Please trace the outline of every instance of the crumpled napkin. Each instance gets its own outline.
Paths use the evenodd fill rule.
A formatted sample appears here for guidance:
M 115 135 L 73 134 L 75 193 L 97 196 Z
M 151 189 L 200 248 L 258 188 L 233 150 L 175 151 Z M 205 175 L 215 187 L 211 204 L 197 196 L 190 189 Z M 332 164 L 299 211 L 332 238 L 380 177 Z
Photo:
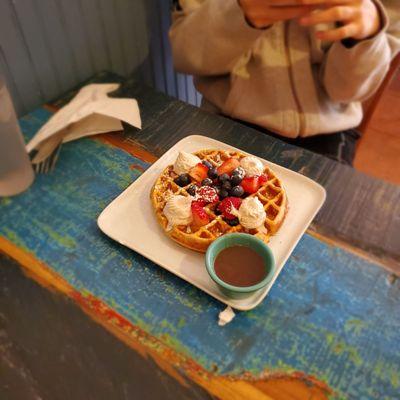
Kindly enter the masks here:
M 81 89 L 75 97 L 55 114 L 49 120 L 36 134 L 26 146 L 28 153 L 34 150 L 38 151 L 31 162 L 37 164 L 48 158 L 57 147 L 62 143 L 68 142 L 86 136 L 109 132 L 121 131 L 123 128 L 121 120 L 137 128 L 141 129 L 141 121 L 139 109 L 137 101 L 133 99 L 110 98 L 107 94 L 116 90 L 120 84 L 89 84 Z
M 218 324 L 220 326 L 224 326 L 228 324 L 232 321 L 235 316 L 235 313 L 233 309 L 229 306 L 227 306 L 224 310 L 219 313 L 219 317 Z

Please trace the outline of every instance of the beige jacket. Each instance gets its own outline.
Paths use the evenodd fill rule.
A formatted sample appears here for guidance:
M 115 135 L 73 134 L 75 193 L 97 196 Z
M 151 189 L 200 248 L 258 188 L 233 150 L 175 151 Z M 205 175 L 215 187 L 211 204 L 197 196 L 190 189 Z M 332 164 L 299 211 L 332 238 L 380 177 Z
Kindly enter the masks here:
M 383 23 L 383 29 L 371 39 L 361 41 L 351 48 L 347 48 L 340 42 L 332 44 L 323 44 L 314 38 L 313 29 L 300 26 L 296 21 L 277 23 L 265 30 L 255 29 L 247 24 L 237 0 L 180 0 L 181 10 L 174 13 L 170 36 L 175 66 L 178 71 L 194 75 L 196 87 L 216 110 L 228 116 L 253 123 L 291 138 L 334 132 L 355 127 L 361 122 L 362 116 L 361 102 L 373 94 L 381 84 L 393 58 L 400 48 L 400 0 L 385 0 L 385 10 L 379 0 L 375 0 L 381 12 Z M 389 24 L 389 17 L 398 23 Z

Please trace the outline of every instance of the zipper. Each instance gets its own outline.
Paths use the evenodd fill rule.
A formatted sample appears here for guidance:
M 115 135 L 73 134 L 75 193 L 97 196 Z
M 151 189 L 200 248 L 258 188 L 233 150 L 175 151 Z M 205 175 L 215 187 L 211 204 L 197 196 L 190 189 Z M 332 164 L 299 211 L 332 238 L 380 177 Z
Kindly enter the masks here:
M 305 124 L 305 117 L 295 86 L 293 72 L 293 66 L 289 46 L 289 26 L 290 22 L 285 22 L 284 29 L 284 42 L 288 68 L 289 79 L 299 118 L 299 136 L 301 136 L 304 130 Z

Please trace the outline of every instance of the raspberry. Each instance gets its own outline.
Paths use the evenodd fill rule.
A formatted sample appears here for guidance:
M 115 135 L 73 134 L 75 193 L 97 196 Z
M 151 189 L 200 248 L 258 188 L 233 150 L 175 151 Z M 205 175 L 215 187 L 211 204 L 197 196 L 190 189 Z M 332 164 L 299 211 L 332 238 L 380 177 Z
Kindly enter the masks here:
M 216 202 L 219 200 L 218 194 L 216 189 L 210 186 L 201 186 L 196 192 L 196 198 L 197 200 L 202 202 L 204 204 L 203 205 Z
M 232 215 L 233 208 L 234 209 L 238 210 L 242 202 L 242 199 L 237 197 L 228 197 L 221 201 L 221 202 L 218 207 L 218 209 L 226 219 L 231 220 L 236 218 L 237 216 L 233 214 Z

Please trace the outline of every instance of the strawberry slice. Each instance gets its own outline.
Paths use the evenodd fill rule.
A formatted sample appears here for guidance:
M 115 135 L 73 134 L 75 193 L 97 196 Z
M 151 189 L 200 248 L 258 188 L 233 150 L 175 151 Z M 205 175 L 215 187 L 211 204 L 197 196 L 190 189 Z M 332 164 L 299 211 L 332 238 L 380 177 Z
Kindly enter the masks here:
M 259 176 L 254 176 L 250 177 L 246 177 L 242 180 L 241 185 L 243 188 L 245 192 L 250 194 L 254 193 L 259 189 L 260 185 L 259 180 Z
M 209 221 L 209 217 L 205 211 L 203 207 L 201 202 L 193 201 L 191 205 L 192 214 L 193 218 L 193 224 L 198 227 L 206 225 Z
M 220 165 L 217 170 L 218 175 L 221 175 L 225 173 L 229 175 L 231 174 L 233 170 L 240 166 L 240 163 L 238 159 L 236 158 L 229 158 Z
M 263 174 L 258 177 L 258 182 L 260 186 L 267 182 L 268 180 L 268 176 L 265 174 Z
M 204 164 L 200 163 L 199 163 L 194 166 L 194 167 L 190 169 L 189 174 L 192 178 L 198 182 L 200 182 L 207 178 L 208 168 Z
M 221 212 L 225 219 L 231 220 L 237 218 L 237 216 L 233 214 L 232 215 L 233 208 L 237 210 L 238 210 L 242 202 L 242 199 L 237 197 L 228 197 L 221 201 L 217 209 Z
M 210 186 L 203 186 L 196 190 L 196 200 L 202 202 L 204 206 L 205 205 L 210 203 L 214 203 L 219 201 L 219 197 L 216 189 Z

